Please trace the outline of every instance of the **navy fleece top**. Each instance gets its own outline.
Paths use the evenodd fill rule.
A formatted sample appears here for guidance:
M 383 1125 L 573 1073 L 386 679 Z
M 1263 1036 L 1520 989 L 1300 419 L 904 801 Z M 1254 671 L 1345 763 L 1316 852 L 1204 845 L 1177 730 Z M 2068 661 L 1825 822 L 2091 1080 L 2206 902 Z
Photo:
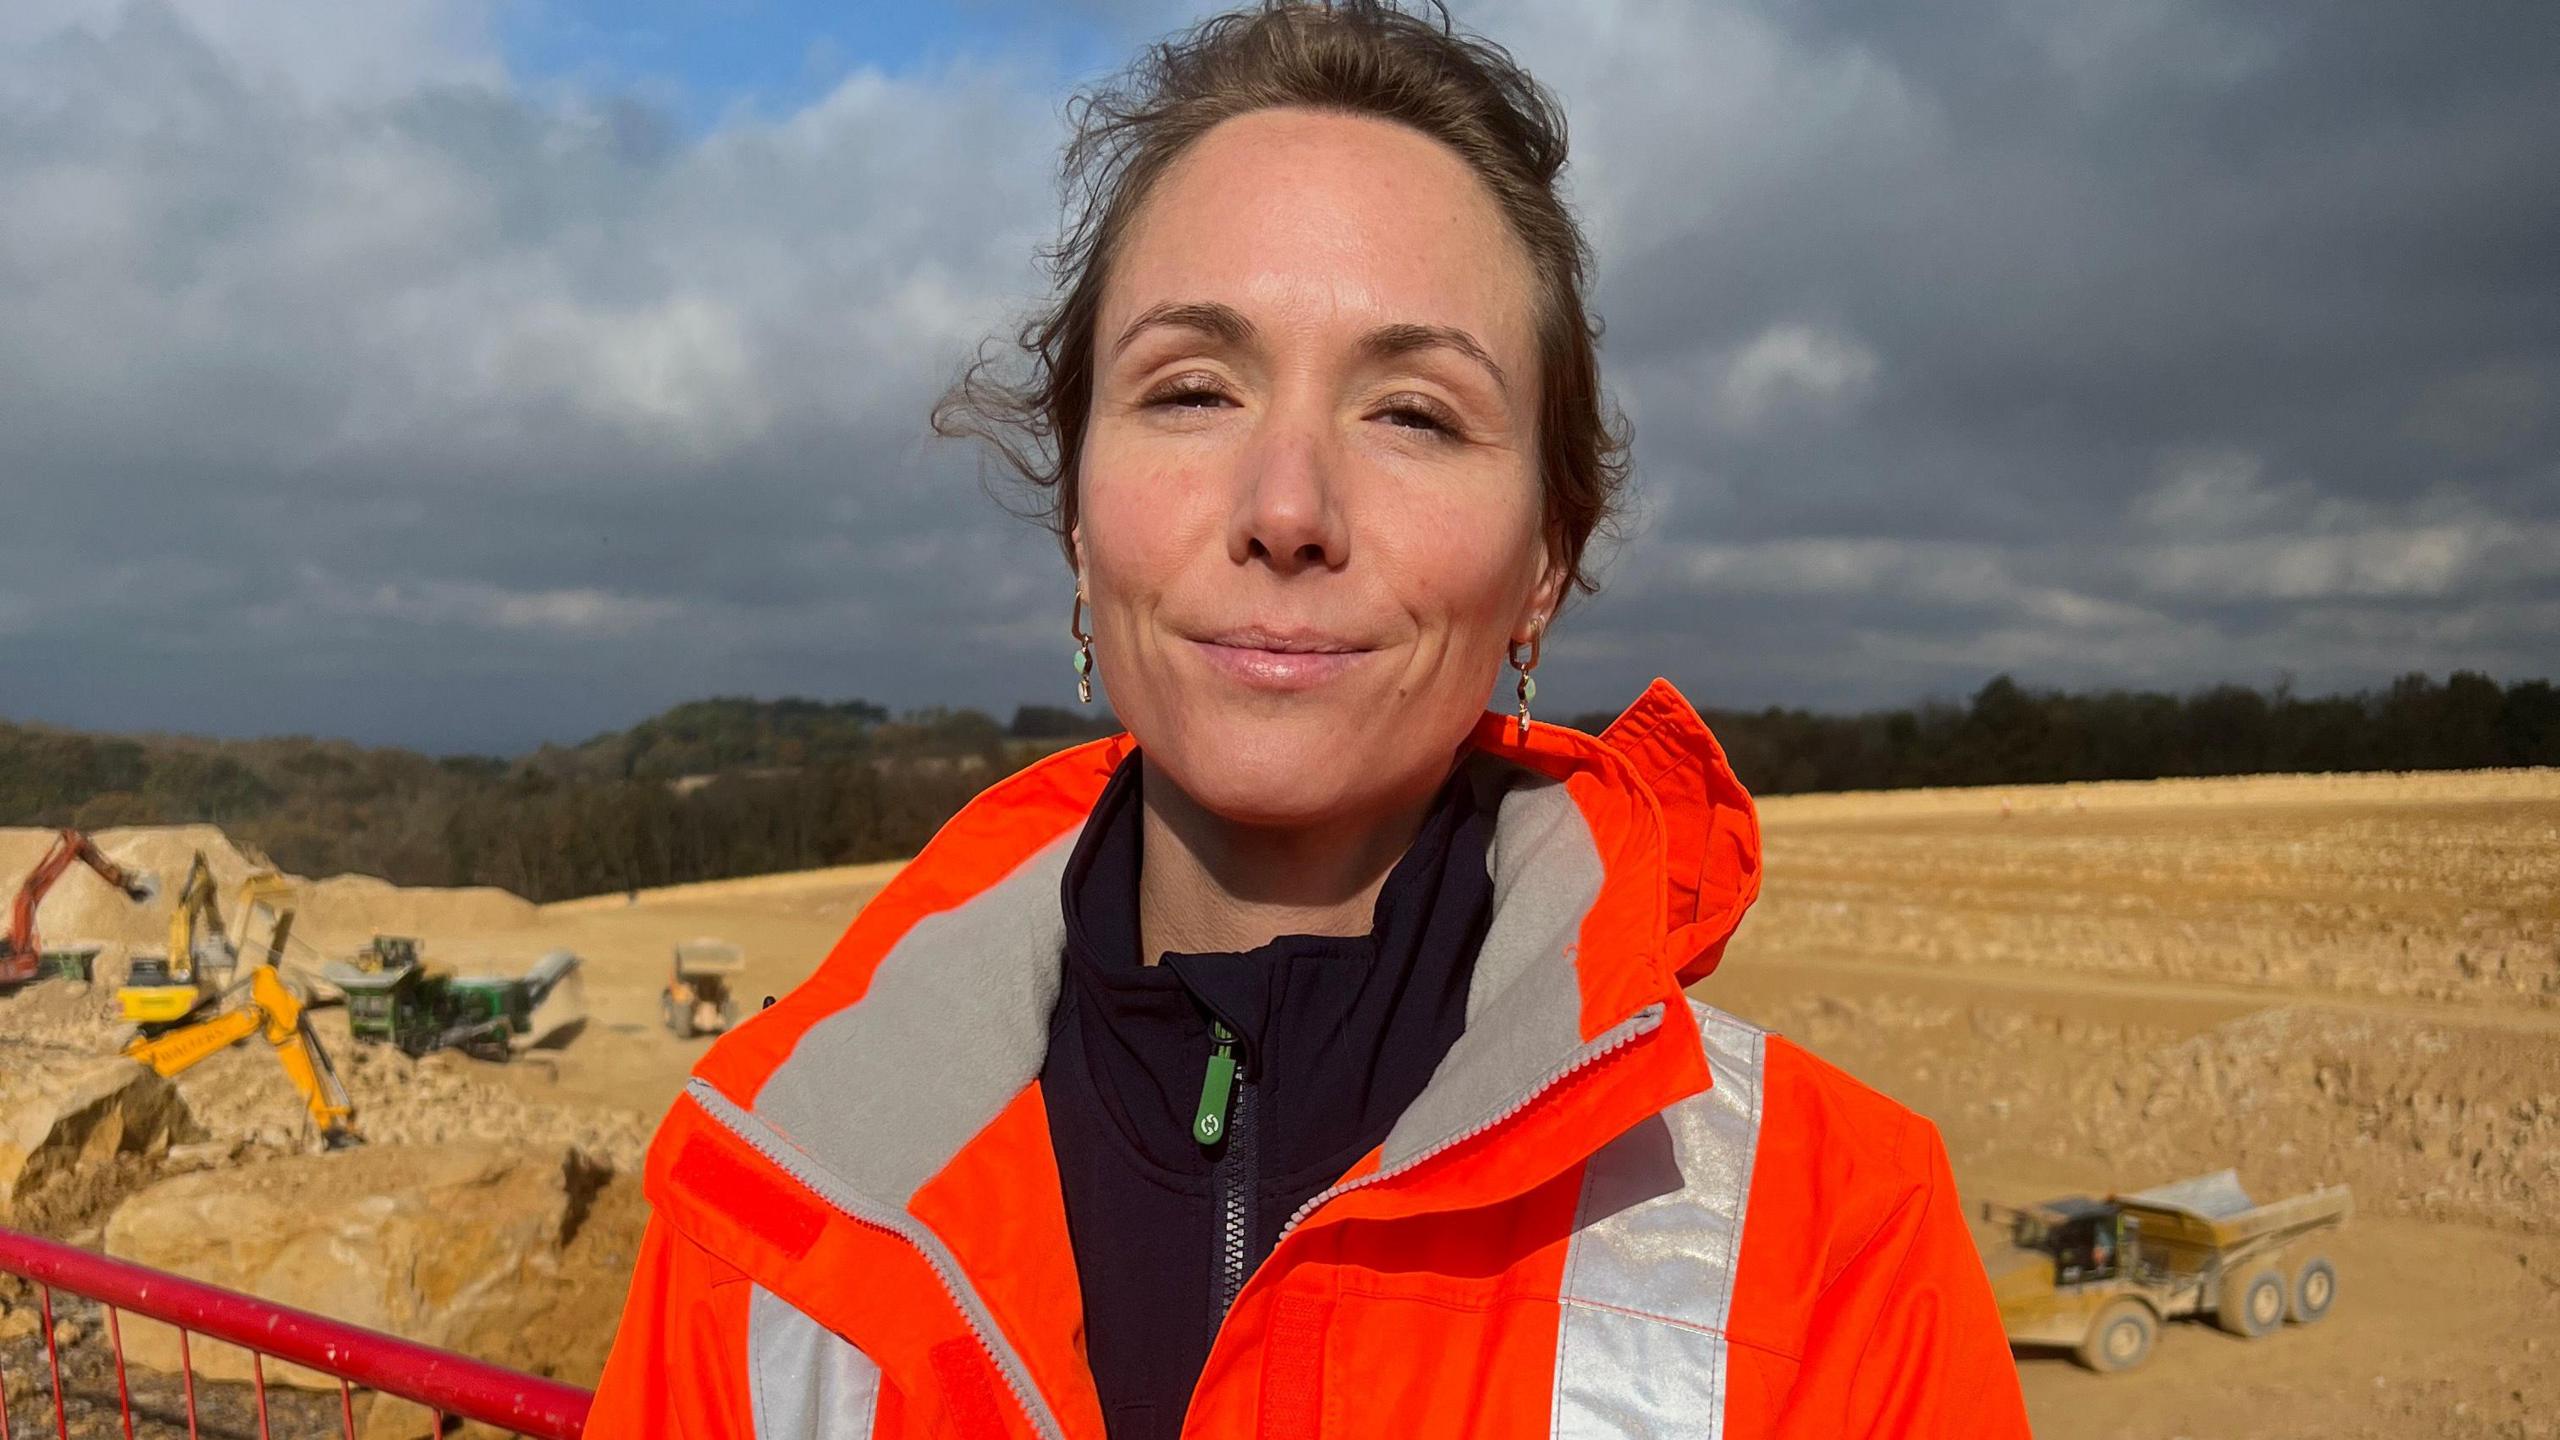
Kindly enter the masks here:
M 1413 843 L 1382 886 L 1367 936 L 1284 936 L 1241 954 L 1167 954 L 1153 967 L 1139 961 L 1138 880 L 1142 844 L 1139 755 L 1131 753 L 1102 793 L 1064 873 L 1065 971 L 1041 1078 L 1083 1299 L 1088 1355 L 1111 1440 L 1173 1440 L 1228 1304 L 1298 1210 L 1383 1139 L 1463 1030 L 1468 986 L 1493 905 L 1487 862 L 1495 815 L 1462 774 L 1442 788 Z M 1194 1135 L 1217 1021 L 1229 1029 L 1238 1069 L 1221 1139 L 1206 1147 Z

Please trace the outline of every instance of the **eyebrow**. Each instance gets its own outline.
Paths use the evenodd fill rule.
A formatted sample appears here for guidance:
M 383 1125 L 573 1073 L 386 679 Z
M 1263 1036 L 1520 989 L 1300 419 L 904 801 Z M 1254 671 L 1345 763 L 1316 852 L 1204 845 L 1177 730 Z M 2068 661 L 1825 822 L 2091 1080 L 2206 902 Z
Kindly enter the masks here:
M 1115 356 L 1146 330 L 1159 327 L 1180 328 L 1199 331 L 1230 345 L 1240 346 L 1249 343 L 1255 334 L 1255 326 L 1232 306 L 1215 302 L 1165 302 L 1145 310 L 1123 330 L 1112 348 Z
M 1507 395 L 1509 387 L 1503 371 L 1484 346 L 1465 330 L 1447 326 L 1403 323 L 1379 327 L 1363 338 L 1362 348 L 1374 357 L 1391 358 L 1427 349 L 1442 348 L 1451 349 L 1477 362 L 1490 374 L 1498 389 Z
M 1162 327 L 1196 330 L 1230 346 L 1249 345 L 1257 333 L 1253 323 L 1232 306 L 1216 302 L 1165 302 L 1142 312 L 1121 332 L 1112 349 L 1115 356 L 1148 329 Z M 1391 358 L 1437 347 L 1453 350 L 1482 366 L 1506 396 L 1509 390 L 1507 376 L 1483 344 L 1465 330 L 1450 326 L 1398 322 L 1376 328 L 1361 338 L 1361 350 L 1375 358 Z

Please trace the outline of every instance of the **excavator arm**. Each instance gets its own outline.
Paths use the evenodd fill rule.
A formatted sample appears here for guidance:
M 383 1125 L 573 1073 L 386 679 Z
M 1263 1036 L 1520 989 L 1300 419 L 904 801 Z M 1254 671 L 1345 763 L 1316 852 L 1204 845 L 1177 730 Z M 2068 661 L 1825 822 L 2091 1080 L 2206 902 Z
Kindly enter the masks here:
M 169 945 L 166 960 L 172 980 L 192 985 L 199 928 L 219 943 L 228 939 L 216 902 L 217 886 L 202 851 L 195 853 L 187 877 L 177 891 L 169 925 Z
M 253 1004 L 154 1037 L 138 1038 L 127 1046 L 125 1053 L 164 1076 L 174 1077 L 212 1055 L 258 1032 L 266 1022 Z
M 305 1015 L 303 1002 L 283 983 L 274 962 L 283 949 L 293 919 L 290 910 L 279 917 L 267 959 L 250 972 L 248 1003 L 205 1020 L 132 1041 L 125 1054 L 171 1078 L 223 1049 L 254 1034 L 262 1034 L 302 1098 L 313 1125 L 332 1149 L 357 1142 L 351 1099 Z
M 245 943 L 255 914 L 263 908 L 272 916 L 283 914 L 293 895 L 291 885 L 272 869 L 253 872 L 243 880 L 236 895 L 235 921 L 227 927 L 217 904 L 217 884 L 202 851 L 196 852 L 185 883 L 180 887 L 169 925 L 168 968 L 174 981 L 193 983 L 198 960 L 210 958 L 224 972 L 237 963 L 237 944 Z
M 293 889 L 275 870 L 259 870 L 246 877 L 237 889 L 232 927 L 226 932 L 217 913 L 208 908 L 207 916 L 218 944 L 211 950 L 223 972 L 222 983 L 228 983 L 230 971 L 237 965 L 239 948 L 247 946 L 253 921 L 261 910 L 267 913 L 275 929 L 271 934 L 275 951 L 269 962 L 281 966 L 282 931 L 288 926 Z
M 20 985 L 40 977 L 43 953 L 35 922 L 39 904 L 55 882 L 76 862 L 83 864 L 138 903 L 149 900 L 156 890 L 149 876 L 128 870 L 106 857 L 89 838 L 74 828 L 60 829 L 52 846 L 25 879 L 14 899 L 5 947 L 0 949 L 0 986 Z
M 332 1148 L 355 1142 L 351 1098 L 305 1014 L 303 1004 L 282 981 L 273 963 L 261 964 L 252 974 L 252 1006 L 263 1018 L 265 1036 L 286 1073 L 302 1097 L 312 1123 Z M 274 948 L 281 951 L 285 926 L 280 925 Z
M 169 924 L 166 956 L 137 956 L 117 997 L 126 1019 L 158 1031 L 183 1021 L 213 1001 L 237 973 L 240 943 L 245 942 L 258 912 L 265 911 L 279 931 L 289 923 L 292 887 L 272 869 L 253 872 L 239 885 L 234 921 L 227 927 L 217 902 L 217 883 L 202 851 L 197 852 L 176 897 Z

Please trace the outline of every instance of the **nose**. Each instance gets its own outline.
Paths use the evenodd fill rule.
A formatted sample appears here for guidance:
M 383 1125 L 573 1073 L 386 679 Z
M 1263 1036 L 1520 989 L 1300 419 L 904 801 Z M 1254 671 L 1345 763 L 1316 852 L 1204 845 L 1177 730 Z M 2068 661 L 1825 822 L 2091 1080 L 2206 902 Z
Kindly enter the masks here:
M 1266 563 L 1282 574 L 1341 567 L 1347 560 L 1347 536 L 1341 501 L 1341 461 L 1319 417 L 1275 408 L 1256 426 L 1239 470 L 1239 492 L 1229 526 L 1230 559 L 1239 564 Z

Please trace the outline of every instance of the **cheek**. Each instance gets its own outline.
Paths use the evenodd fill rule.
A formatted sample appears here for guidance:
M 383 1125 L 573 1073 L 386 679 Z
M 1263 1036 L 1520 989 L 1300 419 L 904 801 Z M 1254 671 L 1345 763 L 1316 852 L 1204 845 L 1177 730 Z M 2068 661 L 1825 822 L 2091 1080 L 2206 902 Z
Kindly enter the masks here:
M 1159 591 L 1187 566 L 1195 563 L 1203 546 L 1217 542 L 1216 514 L 1203 501 L 1209 487 L 1182 465 L 1106 465 L 1087 469 L 1078 503 L 1090 581 L 1099 591 L 1125 601 Z
M 1374 533 L 1385 543 L 1385 570 L 1407 606 L 1418 618 L 1463 630 L 1486 628 L 1507 632 L 1526 593 L 1540 541 L 1533 512 L 1490 481 L 1479 490 L 1419 498 L 1399 515 L 1383 516 Z M 1482 498 L 1490 490 L 1499 500 Z

